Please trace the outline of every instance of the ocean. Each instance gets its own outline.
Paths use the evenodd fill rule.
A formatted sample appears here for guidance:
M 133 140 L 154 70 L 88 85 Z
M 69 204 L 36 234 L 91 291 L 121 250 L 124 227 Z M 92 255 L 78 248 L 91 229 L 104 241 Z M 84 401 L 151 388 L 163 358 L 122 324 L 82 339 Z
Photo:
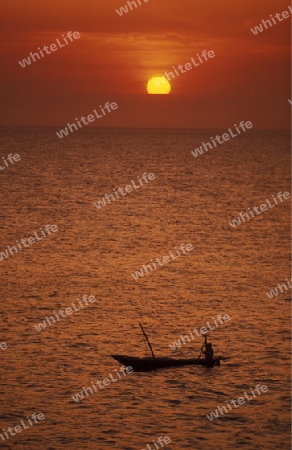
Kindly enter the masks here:
M 48 450 L 79 449 L 157 450 L 161 448 L 159 437 L 168 437 L 171 442 L 163 445 L 168 449 L 225 450 L 290 449 L 290 267 L 290 201 L 285 201 L 234 227 L 229 224 L 242 213 L 290 190 L 290 133 L 283 131 L 248 131 L 195 158 L 190 152 L 223 130 L 127 129 L 82 129 L 61 140 L 56 135 L 58 128 L 24 128 L 1 128 L 0 176 L 1 196 L 0 278 L 2 294 L 0 343 L 5 343 L 8 348 L 1 348 L 0 442 L 3 448 Z M 208 332 L 215 354 L 229 358 L 216 367 L 189 366 L 146 373 L 124 372 L 111 355 L 150 356 L 139 326 L 141 321 L 157 356 L 199 357 L 204 336 L 194 332 L 209 323 L 214 329 Z M 230 408 L 212 421 L 206 416 L 224 405 Z M 136 279 L 131 274 L 150 264 L 152 268 Z M 29 425 L 33 413 L 42 413 L 45 419 Z M 172 351 L 171 344 L 187 334 L 181 346 Z M 237 408 L 229 406 L 240 397 L 246 398 Z M 279 284 L 286 284 L 273 295 L 267 295 Z M 256 393 L 255 386 L 266 386 L 265 392 Z M 21 421 L 28 426 L 11 432 Z M 230 321 L 219 321 L 218 316 L 229 315 Z M 21 156 L 16 160 L 8 161 L 9 154 Z M 192 251 L 181 251 L 188 244 L 192 244 Z M 106 202 L 98 208 L 94 205 L 102 199 Z M 83 390 L 83 398 L 73 399 Z M 36 326 L 45 323 L 39 332 Z

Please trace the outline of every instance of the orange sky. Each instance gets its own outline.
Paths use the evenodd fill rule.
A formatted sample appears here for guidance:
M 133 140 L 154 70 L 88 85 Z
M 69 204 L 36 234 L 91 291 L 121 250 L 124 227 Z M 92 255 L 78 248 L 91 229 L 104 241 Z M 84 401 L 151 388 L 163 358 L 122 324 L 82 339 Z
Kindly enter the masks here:
M 1 3 L 0 10 L 1 96 L 0 125 L 63 125 L 79 116 L 90 114 L 94 108 L 107 101 L 118 103 L 119 109 L 103 119 L 103 126 L 222 128 L 228 127 L 242 120 L 251 120 L 256 128 L 289 128 L 291 107 L 287 99 L 291 98 L 290 87 L 290 18 L 255 36 L 249 30 L 270 15 L 287 10 L 289 2 L 285 0 L 187 0 L 150 0 L 121 17 L 114 11 L 125 4 L 127 0 L 10 0 Z M 176 78 L 172 83 L 172 94 L 163 96 L 147 95 L 145 89 L 149 77 L 171 70 L 173 65 L 184 64 L 204 50 L 214 50 L 216 58 Z M 81 38 L 26 68 L 21 68 L 18 62 L 40 47 L 51 44 L 69 31 L 80 31 Z

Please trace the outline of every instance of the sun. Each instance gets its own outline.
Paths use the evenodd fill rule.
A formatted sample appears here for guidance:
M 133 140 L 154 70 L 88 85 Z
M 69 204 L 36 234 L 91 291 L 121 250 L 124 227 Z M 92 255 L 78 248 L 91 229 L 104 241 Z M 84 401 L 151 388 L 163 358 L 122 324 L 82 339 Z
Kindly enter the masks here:
M 147 86 L 147 90 L 148 94 L 169 94 L 171 90 L 171 86 L 168 80 L 163 76 L 161 77 L 153 77 L 148 81 Z

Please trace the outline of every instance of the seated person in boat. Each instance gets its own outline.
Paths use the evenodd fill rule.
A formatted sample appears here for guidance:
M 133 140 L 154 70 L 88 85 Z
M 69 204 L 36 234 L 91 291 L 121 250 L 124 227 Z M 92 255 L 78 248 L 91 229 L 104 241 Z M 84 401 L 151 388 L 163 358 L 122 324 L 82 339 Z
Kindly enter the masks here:
M 206 346 L 204 351 L 203 352 L 205 356 L 205 360 L 208 361 L 213 361 L 214 352 L 212 346 L 212 344 L 210 343 L 206 343 Z

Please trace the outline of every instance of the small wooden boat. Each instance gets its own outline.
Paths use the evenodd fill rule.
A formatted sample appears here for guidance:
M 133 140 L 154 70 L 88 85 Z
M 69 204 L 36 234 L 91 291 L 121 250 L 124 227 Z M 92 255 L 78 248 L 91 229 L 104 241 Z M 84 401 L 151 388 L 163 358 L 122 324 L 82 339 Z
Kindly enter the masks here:
M 113 358 L 120 363 L 126 366 L 131 366 L 135 372 L 144 372 L 151 371 L 164 368 L 185 366 L 188 365 L 199 365 L 207 367 L 211 367 L 220 365 L 221 357 L 214 358 L 212 361 L 207 361 L 204 359 L 197 358 L 185 359 L 177 359 L 166 357 L 143 357 L 145 358 L 127 356 L 121 355 L 112 355 L 112 359 Z
M 144 329 L 142 325 L 143 324 L 139 324 L 143 334 L 151 351 L 152 357 L 142 357 L 144 358 L 128 356 L 120 355 L 111 355 L 113 359 L 114 359 L 125 366 L 131 366 L 133 369 L 133 371 L 140 372 L 144 372 L 151 371 L 164 368 L 185 366 L 188 365 L 199 365 L 207 367 L 212 367 L 220 365 L 220 361 L 227 358 L 220 357 L 216 357 L 210 361 L 200 358 L 203 348 L 202 346 L 201 352 L 199 358 L 183 359 L 178 359 L 167 357 L 155 357 L 152 346 Z

